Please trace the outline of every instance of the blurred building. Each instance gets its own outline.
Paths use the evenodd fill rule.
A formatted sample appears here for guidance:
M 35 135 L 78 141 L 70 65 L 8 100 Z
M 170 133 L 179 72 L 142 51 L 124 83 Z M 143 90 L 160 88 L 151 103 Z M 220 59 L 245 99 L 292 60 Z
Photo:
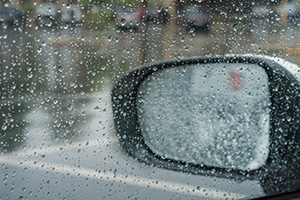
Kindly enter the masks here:
M 18 7 L 24 4 L 29 5 L 37 6 L 43 3 L 51 3 L 55 4 L 59 7 L 60 7 L 64 4 L 70 3 L 75 4 L 81 3 L 80 2 L 80 0 L 75 1 L 71 0 L 2 0 L 0 1 L 0 5 L 3 4 L 7 4 L 9 5 Z
M 140 4 L 147 5 L 149 4 L 147 2 L 151 3 L 155 2 L 155 4 L 166 4 L 166 2 L 174 2 L 176 6 L 176 10 L 183 10 L 187 6 L 193 4 L 198 5 L 205 8 L 212 13 L 216 12 L 220 12 L 220 6 L 223 12 L 227 11 L 231 13 L 242 12 L 247 12 L 251 10 L 254 5 L 267 5 L 272 6 L 279 5 L 283 2 L 292 1 L 290 0 L 145 0 L 140 2 L 142 3 Z M 49 2 L 57 5 L 57 7 L 61 7 L 65 4 L 71 3 L 72 4 L 80 4 L 87 3 L 86 0 L 0 0 L 0 4 L 7 4 L 18 7 L 24 4 L 29 5 L 37 6 L 43 3 L 47 3 Z M 92 4 L 101 4 L 101 2 L 109 3 L 109 0 L 90 0 L 88 2 L 92 2 Z M 113 4 L 119 0 L 111 0 Z M 300 4 L 300 0 L 292 0 L 294 1 Z
M 194 4 L 198 5 L 207 9 L 208 11 L 213 12 L 220 12 L 220 6 L 222 9 L 222 11 L 230 11 L 230 13 L 249 12 L 250 12 L 254 5 L 264 5 L 273 6 L 278 5 L 287 0 L 253 0 L 223 0 L 189 0 L 187 1 L 177 0 L 176 3 L 179 10 L 180 10 L 189 5 Z M 300 2 L 300 0 L 295 0 L 296 2 Z

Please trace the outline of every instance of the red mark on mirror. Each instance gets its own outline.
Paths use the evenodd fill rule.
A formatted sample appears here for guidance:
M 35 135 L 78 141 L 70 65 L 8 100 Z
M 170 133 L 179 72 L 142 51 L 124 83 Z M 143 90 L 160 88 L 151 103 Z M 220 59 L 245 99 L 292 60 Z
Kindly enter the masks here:
M 242 87 L 242 73 L 235 71 L 231 71 L 230 73 L 231 79 L 231 83 L 233 90 L 237 91 L 238 90 Z

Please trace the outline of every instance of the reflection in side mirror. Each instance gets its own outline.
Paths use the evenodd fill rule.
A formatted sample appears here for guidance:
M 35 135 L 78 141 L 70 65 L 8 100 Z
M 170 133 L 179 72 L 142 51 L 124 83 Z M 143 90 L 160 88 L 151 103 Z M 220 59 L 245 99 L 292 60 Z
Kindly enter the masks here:
M 268 158 L 269 146 L 269 136 L 270 116 L 269 112 L 270 98 L 267 73 L 261 66 L 254 64 L 233 64 L 216 63 L 208 64 L 185 65 L 161 70 L 152 74 L 145 79 L 138 89 L 137 102 L 137 113 L 142 135 L 147 146 L 156 154 L 165 158 L 208 166 L 246 170 L 253 170 L 262 167 Z

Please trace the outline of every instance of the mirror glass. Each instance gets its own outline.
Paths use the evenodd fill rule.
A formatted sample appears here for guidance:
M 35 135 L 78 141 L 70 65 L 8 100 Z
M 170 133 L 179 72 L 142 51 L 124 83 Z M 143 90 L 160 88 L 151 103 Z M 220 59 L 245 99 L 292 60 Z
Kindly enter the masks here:
M 174 67 L 157 71 L 149 76 L 139 87 L 137 101 L 139 125 L 145 142 L 152 151 L 164 158 L 169 158 L 181 161 L 208 166 L 246 170 L 252 170 L 257 169 L 265 163 L 268 156 L 269 140 L 269 128 L 270 116 L 269 112 L 270 98 L 268 83 L 268 77 L 264 69 L 254 64 L 225 64 L 219 63 L 217 64 L 202 64 Z

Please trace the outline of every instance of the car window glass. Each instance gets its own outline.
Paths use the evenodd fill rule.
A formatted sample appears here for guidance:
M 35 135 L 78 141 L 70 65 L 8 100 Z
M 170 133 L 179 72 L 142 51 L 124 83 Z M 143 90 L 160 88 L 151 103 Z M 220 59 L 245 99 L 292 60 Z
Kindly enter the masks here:
M 233 172 L 231 179 L 217 176 L 219 171 L 211 170 L 210 175 L 195 175 L 162 169 L 153 164 L 142 163 L 124 150 L 117 134 L 112 109 L 111 91 L 118 80 L 130 71 L 152 63 L 198 57 L 253 55 L 276 57 L 273 64 L 280 60 L 282 65 L 295 66 L 291 73 L 299 77 L 298 68 L 300 61 L 300 23 L 299 0 L 242 1 L 206 0 L 189 1 L 177 0 L 84 0 L 78 1 L 48 0 L 2 0 L 0 4 L 0 178 L 0 199 L 199 199 L 246 198 L 263 196 L 280 192 L 293 190 L 300 183 L 293 179 L 283 180 L 280 175 L 296 176 L 298 172 L 291 170 L 291 166 L 280 167 L 267 178 L 238 176 Z M 248 65 L 240 69 L 227 63 L 220 65 L 204 67 L 200 65 L 173 68 L 151 75 L 139 89 L 139 124 L 142 128 L 146 146 L 159 158 L 165 159 L 169 158 L 189 164 L 193 163 L 234 170 L 255 170 L 265 166 L 272 152 L 282 152 L 297 145 L 291 141 L 284 144 L 284 148 L 274 148 L 268 131 L 272 122 L 271 105 L 269 95 L 268 76 L 260 67 Z M 296 98 L 281 98 L 275 103 L 285 109 L 277 123 L 287 123 L 292 119 L 283 117 L 291 108 L 282 102 L 296 102 Z M 294 91 L 297 84 L 283 85 L 279 83 L 274 90 L 282 91 Z M 278 129 L 278 133 L 288 132 L 297 128 L 287 125 Z M 167 127 L 173 127 L 174 132 L 166 131 Z M 132 143 L 132 148 L 140 148 L 137 144 Z M 128 108 L 129 104 L 121 104 L 122 108 Z M 175 108 L 169 111 L 167 103 Z M 227 130 L 223 135 L 217 129 Z M 130 88 L 127 81 L 123 88 Z

